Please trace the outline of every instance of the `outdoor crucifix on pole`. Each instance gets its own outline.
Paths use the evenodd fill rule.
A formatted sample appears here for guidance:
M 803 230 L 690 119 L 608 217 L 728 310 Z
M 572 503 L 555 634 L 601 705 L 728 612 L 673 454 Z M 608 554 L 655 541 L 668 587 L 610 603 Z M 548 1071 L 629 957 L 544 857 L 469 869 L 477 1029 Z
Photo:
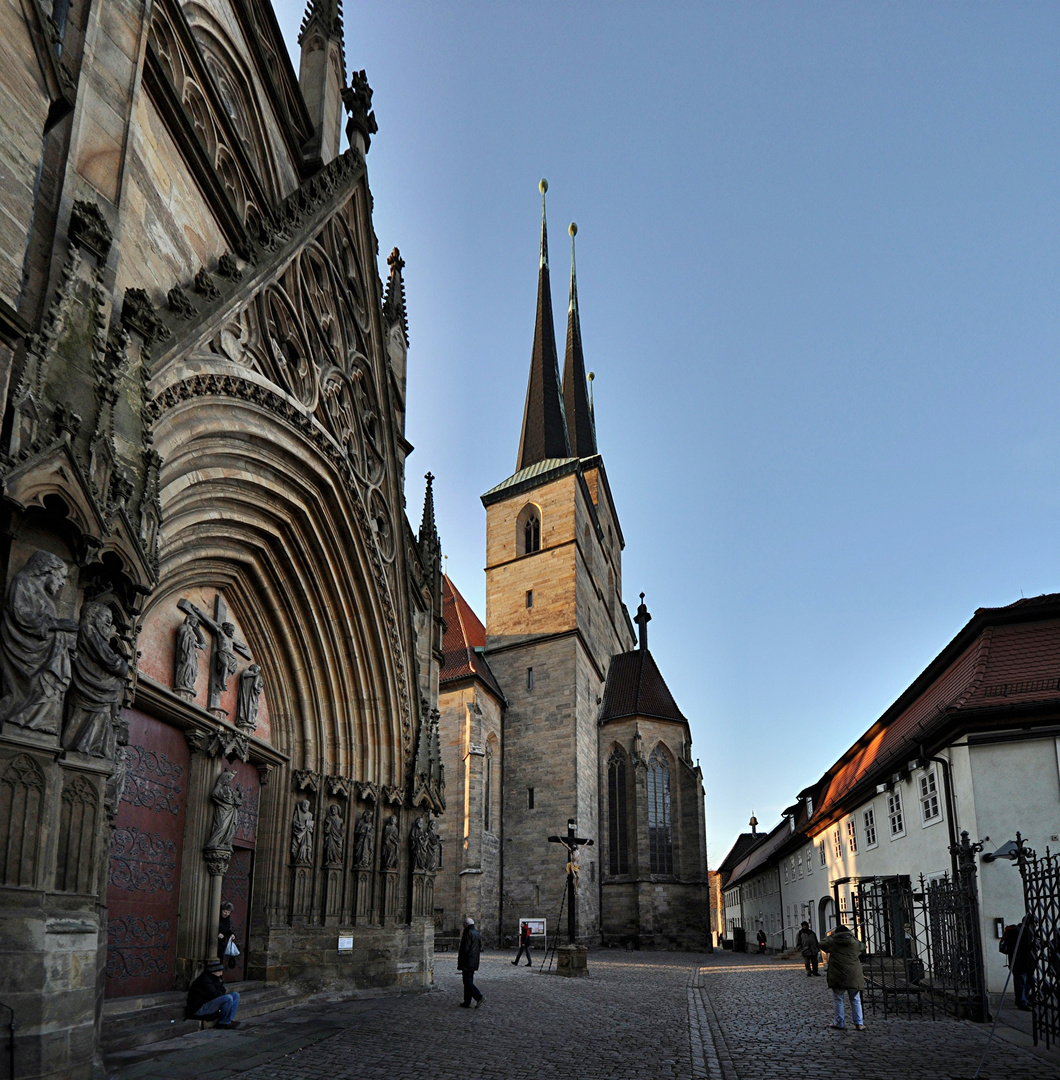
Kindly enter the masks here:
M 548 836 L 548 842 L 563 844 L 568 850 L 567 873 L 568 940 L 569 945 L 574 945 L 576 936 L 576 912 L 575 895 L 576 873 L 578 868 L 575 862 L 575 857 L 578 846 L 593 846 L 594 840 L 576 836 L 577 825 L 575 819 L 568 819 L 566 836 Z

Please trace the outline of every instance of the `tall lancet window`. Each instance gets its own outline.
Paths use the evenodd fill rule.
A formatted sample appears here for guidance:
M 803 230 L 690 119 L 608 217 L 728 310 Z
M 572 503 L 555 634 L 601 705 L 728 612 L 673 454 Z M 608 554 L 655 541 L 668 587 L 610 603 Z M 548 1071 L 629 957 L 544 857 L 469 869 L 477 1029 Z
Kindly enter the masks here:
M 492 832 L 492 801 L 493 771 L 493 757 L 491 744 L 487 743 L 485 756 L 484 785 L 484 823 L 484 831 Z
M 653 874 L 673 874 L 671 774 L 665 757 L 657 747 L 649 759 L 648 782 L 648 814 L 650 869 Z
M 609 760 L 608 765 L 608 851 L 609 874 L 614 875 L 627 874 L 629 870 L 628 851 L 627 784 L 626 756 L 616 747 Z

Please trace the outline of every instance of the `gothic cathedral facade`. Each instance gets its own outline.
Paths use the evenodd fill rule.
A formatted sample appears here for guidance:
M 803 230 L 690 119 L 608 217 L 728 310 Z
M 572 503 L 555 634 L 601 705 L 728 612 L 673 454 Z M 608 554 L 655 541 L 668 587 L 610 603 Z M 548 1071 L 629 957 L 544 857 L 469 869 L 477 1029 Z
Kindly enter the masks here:
M 623 534 L 597 441 L 583 354 L 573 247 L 564 370 L 560 375 L 552 311 L 543 182 L 542 223 L 536 322 L 516 472 L 481 497 L 486 510 L 486 618 L 483 626 L 448 577 L 444 582 L 446 628 L 439 700 L 443 755 L 454 805 L 464 809 L 441 822 L 449 859 L 439 879 L 435 910 L 444 929 L 452 932 L 465 912 L 476 917 L 487 940 L 515 939 L 521 919 L 545 919 L 550 935 L 557 925 L 565 883 L 566 849 L 547 840 L 575 821 L 579 834 L 595 841 L 579 855 L 576 919 L 579 941 L 667 948 L 707 948 L 710 942 L 702 774 L 692 759 L 690 730 L 647 648 L 647 609 L 638 611 L 639 636 L 621 599 Z
M 151 1036 L 138 1006 L 175 997 L 217 951 L 219 902 L 230 899 L 241 956 L 225 978 L 263 981 L 297 992 L 345 986 L 429 986 L 433 977 L 434 879 L 445 798 L 436 704 L 443 630 L 440 549 L 429 505 L 417 536 L 404 514 L 407 328 L 401 258 L 395 248 L 383 284 L 365 160 L 376 125 L 364 71 L 347 76 L 340 0 L 310 0 L 300 32 L 300 73 L 295 73 L 269 0 L 28 0 L 0 8 L 0 402 L 0 586 L 0 996 L 14 1012 L 16 1075 L 87 1079 L 111 1028 Z M 164 1036 L 187 1029 L 179 1005 L 157 1025 Z

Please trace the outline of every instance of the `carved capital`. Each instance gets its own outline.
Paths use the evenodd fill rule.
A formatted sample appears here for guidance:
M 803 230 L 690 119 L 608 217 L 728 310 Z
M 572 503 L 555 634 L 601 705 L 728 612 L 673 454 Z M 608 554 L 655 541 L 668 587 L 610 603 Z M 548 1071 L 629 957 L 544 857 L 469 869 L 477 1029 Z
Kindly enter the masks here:
M 113 240 L 111 229 L 101 211 L 93 202 L 85 200 L 76 200 L 71 215 L 69 230 L 70 240 L 96 255 L 100 263 L 105 262 Z
M 258 763 L 256 767 L 258 771 L 260 786 L 264 787 L 268 785 L 271 773 L 274 767 L 271 763 Z
M 208 748 L 211 743 L 211 734 L 198 729 L 189 729 L 184 732 L 185 739 L 192 754 L 201 753 L 208 753 Z
M 214 877 L 223 876 L 227 873 L 232 855 L 231 849 L 205 848 L 203 854 L 209 875 Z

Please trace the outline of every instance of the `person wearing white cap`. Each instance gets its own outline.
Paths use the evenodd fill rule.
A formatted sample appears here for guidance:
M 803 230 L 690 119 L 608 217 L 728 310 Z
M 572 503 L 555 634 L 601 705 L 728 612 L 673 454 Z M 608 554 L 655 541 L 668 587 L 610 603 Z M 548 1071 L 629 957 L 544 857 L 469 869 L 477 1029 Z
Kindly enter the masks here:
M 474 973 L 479 968 L 481 945 L 481 937 L 475 926 L 475 920 L 470 916 L 466 916 L 464 928 L 459 947 L 457 968 L 462 972 L 464 997 L 461 1007 L 469 1008 L 473 998 L 478 1009 L 485 997 L 474 984 Z

